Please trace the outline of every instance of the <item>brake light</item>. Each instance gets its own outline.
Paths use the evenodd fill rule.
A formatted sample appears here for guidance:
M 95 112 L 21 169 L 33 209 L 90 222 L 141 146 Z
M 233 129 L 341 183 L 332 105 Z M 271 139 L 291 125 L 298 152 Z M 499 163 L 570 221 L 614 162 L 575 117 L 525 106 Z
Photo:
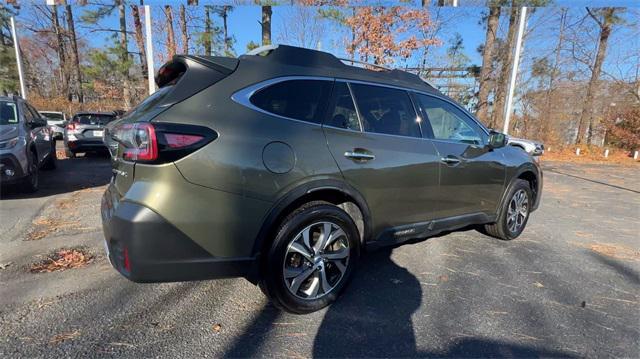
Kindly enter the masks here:
M 158 147 L 156 133 L 152 124 L 148 123 L 137 123 L 132 125 L 130 124 L 125 125 L 128 129 L 127 137 L 129 147 L 125 148 L 123 155 L 125 159 L 135 161 L 155 161 L 158 157 Z
M 216 132 L 206 127 L 185 124 L 136 122 L 121 124 L 108 134 L 122 146 L 122 155 L 123 159 L 131 161 L 157 164 L 175 161 L 195 151 L 218 137 Z

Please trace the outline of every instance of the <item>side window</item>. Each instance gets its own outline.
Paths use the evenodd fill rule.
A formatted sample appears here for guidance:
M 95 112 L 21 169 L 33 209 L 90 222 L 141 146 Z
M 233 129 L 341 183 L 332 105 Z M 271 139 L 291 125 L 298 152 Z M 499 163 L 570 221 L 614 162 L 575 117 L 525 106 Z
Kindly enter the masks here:
M 358 131 L 360 131 L 360 126 L 357 114 L 352 97 L 346 83 L 342 82 L 335 82 L 333 90 L 333 110 L 330 114 L 325 123 L 326 125 Z
M 473 144 L 482 144 L 486 142 L 487 136 L 477 124 L 459 109 L 447 102 L 427 95 L 417 94 L 416 97 L 421 107 L 425 113 L 431 126 L 433 133 L 435 139 L 447 140 Z
M 252 104 L 265 111 L 278 115 L 302 121 L 317 123 L 321 123 L 322 109 L 325 107 L 333 81 L 311 80 L 290 80 L 277 83 L 260 90 L 253 95 L 250 100 Z
M 351 85 L 361 118 L 363 130 L 368 132 L 406 136 L 415 137 L 421 137 L 420 130 L 416 114 L 407 91 L 377 86 L 358 84 Z

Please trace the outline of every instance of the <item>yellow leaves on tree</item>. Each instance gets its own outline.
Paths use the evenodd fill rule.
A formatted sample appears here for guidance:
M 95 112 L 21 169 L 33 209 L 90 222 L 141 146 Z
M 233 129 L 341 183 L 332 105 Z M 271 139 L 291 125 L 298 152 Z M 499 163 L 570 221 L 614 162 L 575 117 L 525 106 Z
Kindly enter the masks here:
M 430 27 L 434 26 L 426 8 L 417 9 L 397 6 L 393 7 L 359 7 L 354 9 L 353 16 L 346 18 L 346 23 L 353 31 L 352 41 L 347 44 L 347 51 L 354 56 L 354 50 L 362 61 L 371 62 L 380 65 L 393 63 L 395 57 L 408 58 L 418 49 L 425 46 L 440 43 L 439 39 L 427 38 L 420 38 L 415 34 L 425 34 Z

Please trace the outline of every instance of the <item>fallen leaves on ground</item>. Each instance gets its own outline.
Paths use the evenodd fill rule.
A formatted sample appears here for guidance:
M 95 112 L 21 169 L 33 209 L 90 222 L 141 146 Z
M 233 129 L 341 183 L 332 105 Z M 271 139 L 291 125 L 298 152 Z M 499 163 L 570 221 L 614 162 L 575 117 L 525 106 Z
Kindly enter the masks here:
M 32 222 L 34 226 L 27 234 L 25 240 L 29 241 L 42 239 L 51 233 L 60 232 L 66 230 L 74 230 L 81 229 L 80 223 L 77 221 L 64 221 L 62 220 L 44 217 L 40 217 Z
M 13 264 L 13 262 L 8 262 L 6 263 L 0 263 L 0 270 L 3 270 L 7 268 Z
M 60 343 L 64 341 L 73 339 L 80 335 L 80 331 L 76 329 L 75 331 L 64 333 L 58 334 L 52 337 L 49 342 L 51 344 L 56 344 Z
M 44 260 L 31 266 L 30 271 L 34 273 L 40 273 L 51 272 L 75 268 L 82 267 L 90 263 L 94 257 L 90 254 L 81 249 L 62 249 L 55 252 Z

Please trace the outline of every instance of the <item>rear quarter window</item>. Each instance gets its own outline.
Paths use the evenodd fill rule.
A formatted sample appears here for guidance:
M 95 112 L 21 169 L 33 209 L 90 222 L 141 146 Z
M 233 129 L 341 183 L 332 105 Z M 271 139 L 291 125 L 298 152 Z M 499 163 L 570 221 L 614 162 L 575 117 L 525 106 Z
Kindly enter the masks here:
M 260 90 L 253 95 L 250 100 L 253 105 L 269 113 L 297 120 L 314 123 L 320 123 L 328 98 L 333 82 L 320 80 L 287 80 L 269 86 Z

